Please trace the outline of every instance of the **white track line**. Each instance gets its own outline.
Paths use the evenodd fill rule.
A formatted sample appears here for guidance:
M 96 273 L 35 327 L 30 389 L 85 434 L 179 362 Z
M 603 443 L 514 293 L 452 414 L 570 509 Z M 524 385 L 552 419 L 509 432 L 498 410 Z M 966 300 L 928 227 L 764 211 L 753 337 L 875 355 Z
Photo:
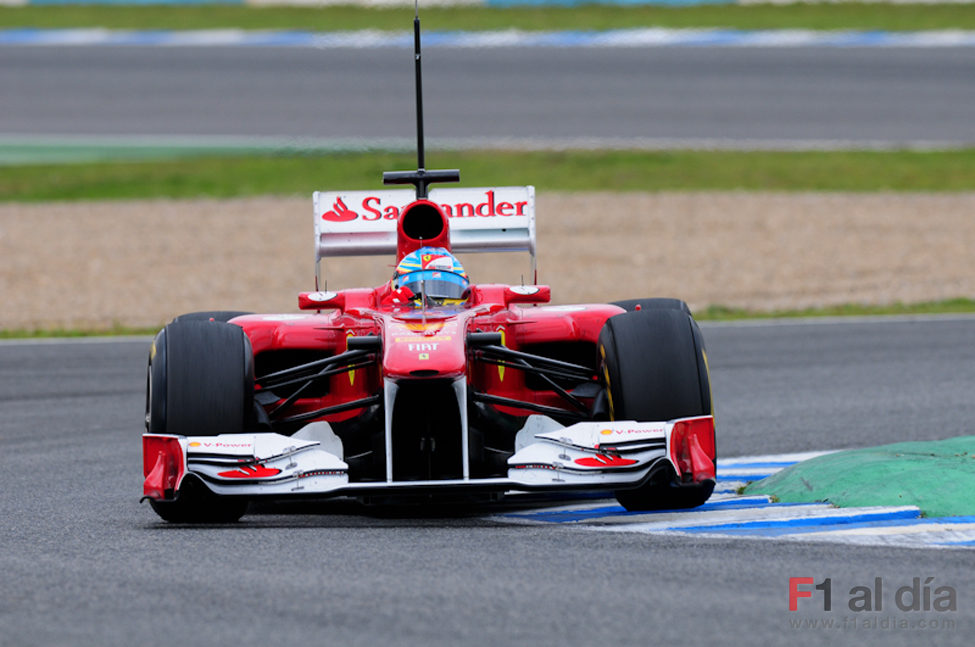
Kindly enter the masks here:
M 770 475 L 798 461 L 826 454 L 831 452 L 806 452 L 800 453 L 718 459 L 719 484 L 716 492 L 704 506 L 692 510 L 637 513 L 627 512 L 610 499 L 520 511 L 492 517 L 505 523 L 539 525 L 565 525 L 597 531 L 750 539 L 842 543 L 847 544 L 939 548 L 975 548 L 975 516 L 925 519 L 915 506 L 840 508 L 824 503 L 794 504 L 773 503 L 767 496 L 739 496 L 730 485 L 737 485 L 736 474 L 759 478 Z
M 837 30 L 758 30 L 637 28 L 602 31 L 561 31 L 541 32 L 509 30 L 463 32 L 427 32 L 423 41 L 428 47 L 493 48 L 525 47 L 543 48 L 730 47 L 883 47 L 918 48 L 975 47 L 975 31 L 959 30 L 940 30 L 904 32 Z M 412 46 L 412 35 L 405 31 L 366 30 L 339 32 L 316 32 L 226 29 L 167 31 L 113 30 L 97 28 L 75 29 L 0 29 L 0 46 L 140 46 L 163 47 L 199 46 L 231 47 L 348 48 L 407 48 Z

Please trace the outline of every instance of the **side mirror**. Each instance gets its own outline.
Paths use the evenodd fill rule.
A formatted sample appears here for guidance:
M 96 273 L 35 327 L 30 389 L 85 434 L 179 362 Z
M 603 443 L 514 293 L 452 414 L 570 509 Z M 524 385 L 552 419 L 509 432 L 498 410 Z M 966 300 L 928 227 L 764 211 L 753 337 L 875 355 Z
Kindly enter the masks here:
M 506 286 L 504 293 L 505 305 L 513 303 L 530 303 L 534 304 L 547 303 L 551 300 L 551 290 L 549 286 L 541 285 L 523 285 L 519 286 Z
M 341 293 L 317 291 L 315 292 L 303 292 L 299 294 L 298 302 L 300 310 L 311 310 L 334 309 L 343 310 L 345 306 L 345 295 Z

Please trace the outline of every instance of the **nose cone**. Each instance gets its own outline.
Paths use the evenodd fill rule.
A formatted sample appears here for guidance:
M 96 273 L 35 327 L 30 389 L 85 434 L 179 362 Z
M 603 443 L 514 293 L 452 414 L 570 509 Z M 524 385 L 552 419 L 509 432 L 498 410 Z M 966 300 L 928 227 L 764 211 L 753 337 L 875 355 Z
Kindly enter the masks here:
M 408 321 L 391 320 L 387 322 L 383 368 L 384 375 L 390 379 L 455 378 L 466 374 L 466 356 L 465 341 L 458 321 Z

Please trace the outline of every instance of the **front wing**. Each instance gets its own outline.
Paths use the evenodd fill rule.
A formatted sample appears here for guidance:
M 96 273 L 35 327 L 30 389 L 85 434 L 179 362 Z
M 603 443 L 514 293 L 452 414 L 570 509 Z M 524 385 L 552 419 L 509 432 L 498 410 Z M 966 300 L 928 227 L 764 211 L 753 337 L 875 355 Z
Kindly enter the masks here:
M 270 433 L 199 436 L 148 434 L 143 435 L 144 475 L 144 497 L 159 501 L 175 500 L 186 476 L 194 475 L 217 495 L 272 498 L 389 495 L 425 490 L 442 491 L 486 490 L 503 491 L 626 489 L 640 485 L 661 469 L 669 468 L 679 482 L 690 483 L 715 479 L 714 417 L 704 416 L 652 423 L 631 421 L 585 422 L 565 427 L 543 416 L 532 416 L 516 440 L 516 451 L 508 460 L 507 478 L 400 481 L 349 482 L 348 466 L 336 452 L 334 444 Z

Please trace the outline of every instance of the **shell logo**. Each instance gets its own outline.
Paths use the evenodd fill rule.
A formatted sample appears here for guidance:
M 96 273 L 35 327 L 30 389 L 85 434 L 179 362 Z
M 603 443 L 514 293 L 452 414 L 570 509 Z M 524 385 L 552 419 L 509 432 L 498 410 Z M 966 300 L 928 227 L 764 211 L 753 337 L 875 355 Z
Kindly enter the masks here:
M 612 435 L 613 431 L 610 429 L 604 429 L 599 432 L 599 433 L 604 436 L 608 435 Z
M 188 443 L 188 447 L 197 447 L 201 446 L 201 443 L 196 441 Z
M 425 323 L 417 322 L 406 322 L 406 328 L 412 332 L 421 333 L 429 335 L 435 334 L 443 328 L 444 324 L 441 322 L 429 322 Z

